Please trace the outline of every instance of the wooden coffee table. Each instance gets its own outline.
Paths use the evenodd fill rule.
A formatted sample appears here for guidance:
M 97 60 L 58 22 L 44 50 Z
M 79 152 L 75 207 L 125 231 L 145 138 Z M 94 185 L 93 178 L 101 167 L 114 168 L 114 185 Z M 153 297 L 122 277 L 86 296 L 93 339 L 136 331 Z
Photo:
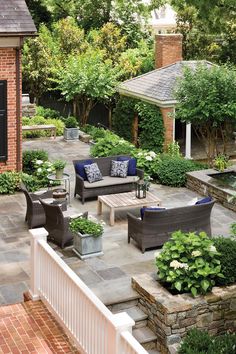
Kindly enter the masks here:
M 103 204 L 109 207 L 110 209 L 110 225 L 113 226 L 115 222 L 115 210 L 118 209 L 132 207 L 155 206 L 153 205 L 157 206 L 161 205 L 161 200 L 157 197 L 151 193 L 149 192 L 146 193 L 146 198 L 140 199 L 136 198 L 135 196 L 135 192 L 126 192 L 128 193 L 123 193 L 106 195 L 98 196 L 97 209 L 97 214 L 100 215 L 102 214 L 102 206 Z

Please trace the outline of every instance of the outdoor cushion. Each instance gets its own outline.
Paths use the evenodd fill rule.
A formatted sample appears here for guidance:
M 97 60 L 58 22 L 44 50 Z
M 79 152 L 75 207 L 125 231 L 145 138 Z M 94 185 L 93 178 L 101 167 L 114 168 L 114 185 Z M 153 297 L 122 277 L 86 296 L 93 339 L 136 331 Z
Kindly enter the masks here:
M 136 176 L 128 176 L 125 178 L 121 177 L 117 177 L 103 176 L 103 180 L 96 182 L 92 183 L 92 184 L 87 181 L 84 182 L 84 187 L 89 189 L 90 188 L 104 187 L 108 186 L 125 184 L 129 183 L 133 183 L 137 181 L 138 181 L 139 178 Z
M 128 167 L 128 171 L 127 175 L 130 176 L 135 176 L 137 172 L 136 169 L 136 159 L 134 158 L 129 158 L 124 156 L 124 157 L 121 156 L 117 158 L 117 161 L 129 161 Z
M 93 183 L 97 181 L 99 181 L 103 179 L 103 177 L 99 168 L 98 167 L 97 163 L 91 163 L 93 164 L 85 165 L 84 166 L 85 172 L 89 183 Z
M 144 207 L 140 209 L 140 214 L 142 221 L 143 219 L 145 210 L 146 211 L 161 211 L 166 210 L 166 208 L 156 207 Z
M 112 160 L 111 163 L 111 174 L 110 172 L 111 177 L 119 177 L 126 178 L 127 176 L 128 169 L 128 165 L 129 161 L 118 161 Z
M 196 205 L 208 203 L 212 201 L 212 198 L 208 196 L 209 197 L 206 197 L 202 199 L 197 201 L 195 204 Z
M 80 177 L 82 177 L 86 182 L 87 180 L 87 178 L 84 167 L 86 165 L 92 164 L 93 163 L 92 160 L 86 160 L 86 161 L 78 163 L 75 164 L 75 167 L 76 173 L 80 175 Z

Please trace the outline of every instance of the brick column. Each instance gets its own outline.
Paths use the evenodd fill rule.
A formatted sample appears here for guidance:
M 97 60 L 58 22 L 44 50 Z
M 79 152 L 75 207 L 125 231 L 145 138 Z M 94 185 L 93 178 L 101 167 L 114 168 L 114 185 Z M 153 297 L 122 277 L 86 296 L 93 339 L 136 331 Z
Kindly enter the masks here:
M 175 122 L 174 119 L 174 108 L 172 107 L 168 107 L 164 108 L 160 108 L 162 115 L 164 124 L 165 132 L 164 150 L 169 143 L 173 142 L 174 138 L 174 126 Z
M 0 80 L 7 80 L 7 110 L 8 130 L 8 134 L 7 138 L 8 142 L 8 160 L 5 162 L 0 162 L 0 173 L 8 170 L 17 170 L 17 122 L 16 101 L 17 97 L 16 92 L 16 53 L 15 49 L 11 48 L 0 48 Z M 21 97 L 21 91 L 20 94 Z

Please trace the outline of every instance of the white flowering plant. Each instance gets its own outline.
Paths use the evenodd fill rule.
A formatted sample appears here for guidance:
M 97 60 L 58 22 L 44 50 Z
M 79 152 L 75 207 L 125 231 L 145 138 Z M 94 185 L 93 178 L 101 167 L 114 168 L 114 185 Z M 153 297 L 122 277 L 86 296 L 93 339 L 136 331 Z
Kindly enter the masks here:
M 40 187 L 46 187 L 49 185 L 49 181 L 47 176 L 55 172 L 55 169 L 53 165 L 54 164 L 49 161 L 37 160 L 34 161 L 35 172 L 34 174 L 37 178 L 40 185 Z
M 218 279 L 224 277 L 221 271 L 220 254 L 216 249 L 212 240 L 207 235 L 204 231 L 197 234 L 193 232 L 185 233 L 176 230 L 172 235 L 169 241 L 164 244 L 162 251 L 156 258 L 156 265 L 158 269 L 158 277 L 161 283 L 168 288 L 173 290 L 178 293 L 191 292 L 193 296 L 209 292 L 216 283 Z
M 137 167 L 144 170 L 146 175 L 153 176 L 151 177 L 157 178 L 157 175 L 159 167 L 160 161 L 161 163 L 160 155 L 152 151 L 148 151 L 140 149 L 135 149 L 137 150 L 133 151 L 133 156 L 136 158 L 137 162 Z

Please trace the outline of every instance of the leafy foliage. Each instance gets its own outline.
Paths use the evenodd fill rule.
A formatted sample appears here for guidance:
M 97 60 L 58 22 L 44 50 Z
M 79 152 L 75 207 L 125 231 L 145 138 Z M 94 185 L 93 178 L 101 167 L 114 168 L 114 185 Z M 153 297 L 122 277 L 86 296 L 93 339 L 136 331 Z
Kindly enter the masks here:
M 97 237 L 101 236 L 103 232 L 103 227 L 100 223 L 96 223 L 91 220 L 85 218 L 79 217 L 71 220 L 69 226 L 70 230 L 75 233 L 79 232 L 82 234 L 87 234 Z
M 221 271 L 224 276 L 225 277 L 218 280 L 218 284 L 223 285 L 228 285 L 236 282 L 236 239 L 227 238 L 221 237 L 216 237 L 218 238 L 214 238 L 214 243 L 217 250 L 221 255 L 220 256 L 220 260 L 222 269 Z
M 55 119 L 59 119 L 60 117 L 60 113 L 58 111 L 48 108 L 46 108 L 42 106 L 36 106 L 36 114 L 34 115 L 44 117 L 46 119 L 50 118 Z
M 209 291 L 215 284 L 217 280 L 223 276 L 221 273 L 220 255 L 217 251 L 211 239 L 203 232 L 197 233 L 184 233 L 180 231 L 176 231 L 172 235 L 170 240 L 163 245 L 162 252 L 156 258 L 156 265 L 158 269 L 158 276 L 161 282 L 166 283 L 168 287 L 180 293 L 187 292 L 191 292 L 193 296 L 200 294 L 204 294 Z
M 68 128 L 76 128 L 78 127 L 78 123 L 75 117 L 71 116 L 72 117 L 67 117 L 69 118 L 65 119 L 65 127 Z
M 118 101 L 114 110 L 113 117 L 113 128 L 116 133 L 120 136 L 129 141 L 131 141 L 132 137 L 132 124 L 135 114 L 135 108 L 136 100 L 126 97 L 121 97 Z
M 161 161 L 159 165 L 158 176 L 159 181 L 163 184 L 166 185 L 174 187 L 180 187 L 185 185 L 186 181 L 186 172 L 197 170 L 202 168 L 201 165 L 197 164 L 190 160 L 187 160 L 182 157 L 167 155 L 169 154 L 165 154 L 161 156 Z M 203 168 L 205 167 L 204 165 Z
M 235 352 L 236 342 L 236 334 L 229 334 L 229 333 L 216 337 L 211 337 L 206 331 L 202 331 L 197 329 L 191 329 L 187 334 L 187 335 L 182 342 L 177 354 L 214 354 L 218 353 L 225 354 L 230 354 Z
M 213 166 L 217 169 L 222 172 L 229 166 L 229 159 L 226 155 L 222 154 L 218 154 L 213 161 Z
M 10 172 L 4 172 L 0 174 L 0 194 L 14 194 L 15 191 L 19 188 L 19 184 L 21 179 L 21 174 L 17 172 L 12 172 L 8 171 Z
M 90 152 L 92 156 L 97 157 L 103 157 L 121 154 L 128 154 L 135 149 L 134 145 L 131 144 L 122 138 L 110 132 L 107 132 L 105 137 L 100 139 L 99 138 L 97 142 L 95 145 L 91 147 L 91 151 Z
M 23 172 L 27 174 L 33 174 L 35 171 L 35 166 L 34 161 L 37 160 L 47 161 L 48 159 L 48 153 L 44 150 L 26 150 L 24 151 L 23 152 L 22 162 L 23 166 Z
M 22 118 L 22 124 L 25 125 L 46 125 L 51 124 L 55 125 L 56 129 L 56 133 L 58 137 L 59 136 L 63 135 L 64 127 L 64 123 L 61 119 L 57 119 L 49 118 L 47 119 L 43 117 L 39 116 L 35 116 L 31 118 L 25 117 Z M 36 137 L 51 136 L 51 132 L 42 130 L 42 131 L 23 132 L 23 137 Z
M 163 120 L 162 116 L 158 107 L 144 102 L 140 102 L 135 105 L 136 109 L 140 118 L 139 123 L 140 130 L 139 139 L 140 146 L 144 149 L 148 149 L 157 152 L 162 152 L 163 148 L 164 138 L 164 127 Z
M 168 144 L 167 149 L 167 154 L 172 157 L 179 157 L 181 156 L 179 143 L 176 141 L 173 142 Z
M 141 149 L 137 149 L 132 152 L 132 156 L 136 158 L 137 162 L 137 167 L 141 168 L 140 169 L 144 170 L 145 174 L 152 177 L 152 179 L 157 179 L 157 176 L 159 168 L 160 162 L 161 162 L 160 155 L 155 153 L 154 151 L 146 151 Z
M 232 131 L 232 125 L 235 124 L 236 114 L 236 70 L 225 67 L 219 67 L 215 66 L 209 69 L 205 66 L 200 65 L 195 71 L 191 71 L 188 67 L 184 72 L 184 78 L 179 83 L 176 93 L 176 97 L 178 101 L 176 108 L 176 118 L 192 124 L 195 130 L 206 146 L 207 155 L 210 162 L 215 157 L 215 153 L 219 148 L 219 137 L 222 137 L 224 144 L 224 155 L 226 152 L 226 143 Z

